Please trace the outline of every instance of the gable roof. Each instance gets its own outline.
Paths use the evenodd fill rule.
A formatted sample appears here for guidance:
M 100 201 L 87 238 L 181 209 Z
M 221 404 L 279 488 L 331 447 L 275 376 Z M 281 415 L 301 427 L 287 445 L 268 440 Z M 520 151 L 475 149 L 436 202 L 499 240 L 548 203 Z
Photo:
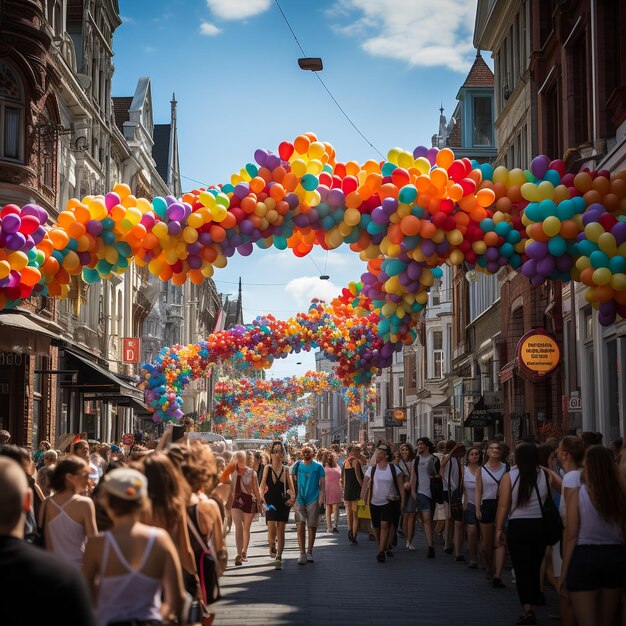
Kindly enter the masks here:
M 494 87 L 494 74 L 484 60 L 479 51 L 478 50 L 475 60 L 465 81 L 462 87 Z
M 123 124 L 130 119 L 129 112 L 132 103 L 133 97 L 113 97 L 113 110 L 115 122 L 116 125 L 123 134 Z
M 169 179 L 169 161 L 171 134 L 171 124 L 154 124 L 153 136 L 154 144 L 152 150 L 152 156 L 155 161 L 157 171 L 167 186 Z

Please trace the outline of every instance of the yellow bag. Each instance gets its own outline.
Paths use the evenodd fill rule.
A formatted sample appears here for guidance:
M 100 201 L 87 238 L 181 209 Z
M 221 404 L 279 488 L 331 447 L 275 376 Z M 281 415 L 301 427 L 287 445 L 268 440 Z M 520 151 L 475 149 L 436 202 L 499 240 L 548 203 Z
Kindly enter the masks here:
M 371 520 L 371 515 L 370 511 L 369 504 L 362 500 L 358 500 L 357 505 L 357 515 L 359 519 L 364 519 Z

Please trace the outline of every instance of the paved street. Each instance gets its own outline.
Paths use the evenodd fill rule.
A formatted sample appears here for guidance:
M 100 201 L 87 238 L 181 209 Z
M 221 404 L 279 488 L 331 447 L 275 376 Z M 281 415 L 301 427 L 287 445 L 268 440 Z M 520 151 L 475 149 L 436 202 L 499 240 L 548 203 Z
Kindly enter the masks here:
M 439 547 L 436 560 L 427 560 L 424 539 L 419 529 L 415 540 L 416 552 L 408 552 L 403 545 L 395 550 L 395 557 L 382 564 L 375 562 L 376 547 L 363 534 L 357 547 L 349 544 L 342 510 L 340 534 L 330 535 L 323 530 L 318 538 L 314 552 L 315 564 L 297 565 L 298 553 L 294 523 L 288 525 L 286 552 L 283 556 L 283 571 L 273 571 L 273 561 L 268 557 L 266 528 L 263 520 L 254 524 L 248 563 L 236 568 L 231 565 L 222 578 L 222 600 L 215 605 L 215 626 L 295 624 L 301 625 L 334 624 L 366 626 L 382 624 L 456 626 L 473 623 L 483 626 L 503 626 L 514 624 L 520 610 L 510 571 L 505 571 L 503 579 L 508 588 L 500 590 L 494 589 L 486 582 L 483 570 L 469 570 L 466 564 L 458 564 Z M 559 624 L 547 616 L 557 611 L 557 596 L 549 587 L 546 592 L 549 606 L 538 609 L 539 623 Z M 233 530 L 228 537 L 229 551 L 232 563 L 235 555 Z

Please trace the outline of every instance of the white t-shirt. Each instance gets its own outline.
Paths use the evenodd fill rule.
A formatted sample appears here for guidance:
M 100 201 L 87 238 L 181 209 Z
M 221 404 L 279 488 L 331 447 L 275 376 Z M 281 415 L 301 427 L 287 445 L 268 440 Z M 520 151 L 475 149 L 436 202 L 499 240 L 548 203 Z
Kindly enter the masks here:
M 577 469 L 564 474 L 562 481 L 562 490 L 559 505 L 559 511 L 562 519 L 565 520 L 566 514 L 565 488 L 575 489 L 579 489 L 581 485 L 581 477 L 582 469 Z
M 393 476 L 389 463 L 384 469 L 377 465 L 374 475 L 373 483 L 370 487 L 371 491 L 371 504 L 378 506 L 382 506 L 388 503 L 387 496 L 398 496 L 397 490 L 393 483 Z M 367 469 L 365 476 L 371 478 L 372 471 L 372 467 Z M 397 475 L 399 471 L 396 466 Z
M 431 463 L 432 455 L 428 455 L 427 457 L 422 457 L 420 454 L 417 458 L 417 472 L 418 470 L 417 478 L 418 484 L 417 489 L 417 493 L 424 495 L 431 499 L 432 496 L 430 486 L 430 476 L 428 470 L 429 466 L 432 467 Z

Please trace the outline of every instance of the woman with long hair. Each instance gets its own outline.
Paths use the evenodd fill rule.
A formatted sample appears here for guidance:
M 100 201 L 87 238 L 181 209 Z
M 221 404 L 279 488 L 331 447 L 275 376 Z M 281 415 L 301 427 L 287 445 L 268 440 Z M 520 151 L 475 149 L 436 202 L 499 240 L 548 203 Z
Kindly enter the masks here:
M 507 544 L 515 572 L 517 592 L 522 606 L 522 611 L 516 623 L 520 625 L 536 624 L 535 607 L 541 603 L 540 572 L 542 563 L 548 543 L 545 535 L 542 512 L 551 487 L 560 489 L 561 483 L 560 477 L 550 470 L 541 467 L 539 452 L 536 445 L 529 443 L 520 443 L 515 450 L 516 466 L 502 476 L 496 519 L 496 545 L 502 548 Z M 505 538 L 504 526 L 508 515 L 508 532 Z
M 337 462 L 337 457 L 335 453 L 331 451 L 326 455 L 324 467 L 326 473 L 325 490 L 327 533 L 338 533 L 339 509 L 339 505 L 342 501 L 341 470 Z
M 57 464 L 50 478 L 50 486 L 53 494 L 45 500 L 40 512 L 39 526 L 44 528 L 46 549 L 81 568 L 83 560 L 87 538 L 97 533 L 94 503 L 90 497 L 81 495 L 85 490 L 89 480 L 89 466 L 83 459 L 73 455 L 69 455 Z
M 149 523 L 167 531 L 172 539 L 177 549 L 179 558 L 183 569 L 183 575 L 187 591 L 195 598 L 199 581 L 187 523 L 186 505 L 189 498 L 189 488 L 187 483 L 179 470 L 165 452 L 153 452 L 143 457 L 139 463 L 139 467 L 146 477 L 148 482 L 148 494 L 151 504 L 151 513 Z
M 626 578 L 626 548 L 624 544 L 624 528 L 626 524 L 626 492 L 623 484 L 620 480 L 617 467 L 609 450 L 599 445 L 592 445 L 586 451 L 583 466 L 580 489 L 572 492 L 567 503 L 561 583 L 561 589 L 568 594 L 579 626 L 611 625 L 620 623 L 618 615 L 623 585 Z
M 235 526 L 235 533 L 237 552 L 234 565 L 241 566 L 247 559 L 247 552 L 250 540 L 250 531 L 253 520 L 258 511 L 258 504 L 261 499 L 256 472 L 246 464 L 246 453 L 242 451 L 236 451 L 233 456 L 232 463 L 234 467 L 231 476 L 231 492 L 227 509 L 230 508 L 233 522 Z
M 430 485 L 430 479 L 439 473 L 440 465 L 439 459 L 434 456 L 435 447 L 428 437 L 420 437 L 417 441 L 417 454 L 411 469 L 410 485 L 411 493 L 422 516 L 425 537 L 427 542 L 427 558 L 436 558 L 433 543 L 432 515 L 435 507 Z
M 564 436 L 559 443 L 556 454 L 560 465 L 563 471 L 561 496 L 559 504 L 559 511 L 564 525 L 566 520 L 567 504 L 571 499 L 574 491 L 578 492 L 581 484 L 582 465 L 585 451 L 584 441 L 580 438 L 575 436 Z M 576 626 L 576 621 L 569 596 L 560 593 L 560 617 L 562 626 Z M 552 563 L 554 575 L 558 581 L 557 589 L 560 585 L 562 572 L 562 561 L 563 539 L 552 548 Z
M 364 458 L 361 452 L 361 448 L 358 444 L 354 444 L 348 447 L 348 451 L 349 455 L 346 459 L 342 468 L 342 478 L 344 505 L 346 512 L 348 527 L 348 539 L 354 545 L 358 545 L 357 536 L 360 522 L 357 512 L 357 507 L 360 492 L 363 480 L 363 472 L 361 461 Z
M 416 506 L 416 501 L 411 494 L 410 480 L 411 474 L 411 470 L 415 457 L 415 452 L 411 444 L 407 442 L 400 445 L 400 458 L 397 464 L 403 474 L 403 482 L 405 493 L 405 507 L 402 516 L 402 529 L 406 539 L 405 548 L 412 551 L 415 550 L 413 542 L 415 528 Z
M 476 517 L 476 488 L 478 476 L 481 471 L 480 460 L 480 449 L 476 446 L 472 446 L 466 451 L 465 460 L 463 486 L 463 520 L 465 527 L 470 555 L 469 568 L 473 569 L 477 569 L 478 565 L 478 521 Z
M 259 489 L 261 498 L 266 506 L 266 519 L 268 530 L 268 541 L 270 548 L 270 554 L 275 560 L 275 570 L 282 570 L 282 558 L 285 542 L 285 529 L 289 516 L 290 509 L 294 502 L 295 491 L 292 477 L 288 467 L 284 463 L 285 451 L 282 441 L 278 440 L 271 445 L 271 463 L 265 467 Z
M 119 467 L 105 474 L 100 482 L 101 488 L 98 496 L 113 523 L 111 529 L 102 534 L 90 537 L 86 547 L 83 569 L 83 573 L 91 590 L 98 626 L 105 626 L 115 623 L 133 624 L 164 623 L 178 623 L 184 599 L 184 589 L 179 559 L 174 545 L 166 530 L 141 523 L 149 508 L 146 477 L 140 472 L 132 468 Z
M 507 471 L 507 467 L 502 460 L 502 447 L 499 441 L 493 440 L 488 442 L 485 452 L 484 462 L 480 472 L 476 476 L 476 517 L 480 524 L 480 544 L 482 565 L 486 568 L 486 579 L 491 582 L 494 588 L 501 588 L 505 586 L 501 579 L 505 557 L 505 547 L 495 542 L 495 522 L 502 480 Z

